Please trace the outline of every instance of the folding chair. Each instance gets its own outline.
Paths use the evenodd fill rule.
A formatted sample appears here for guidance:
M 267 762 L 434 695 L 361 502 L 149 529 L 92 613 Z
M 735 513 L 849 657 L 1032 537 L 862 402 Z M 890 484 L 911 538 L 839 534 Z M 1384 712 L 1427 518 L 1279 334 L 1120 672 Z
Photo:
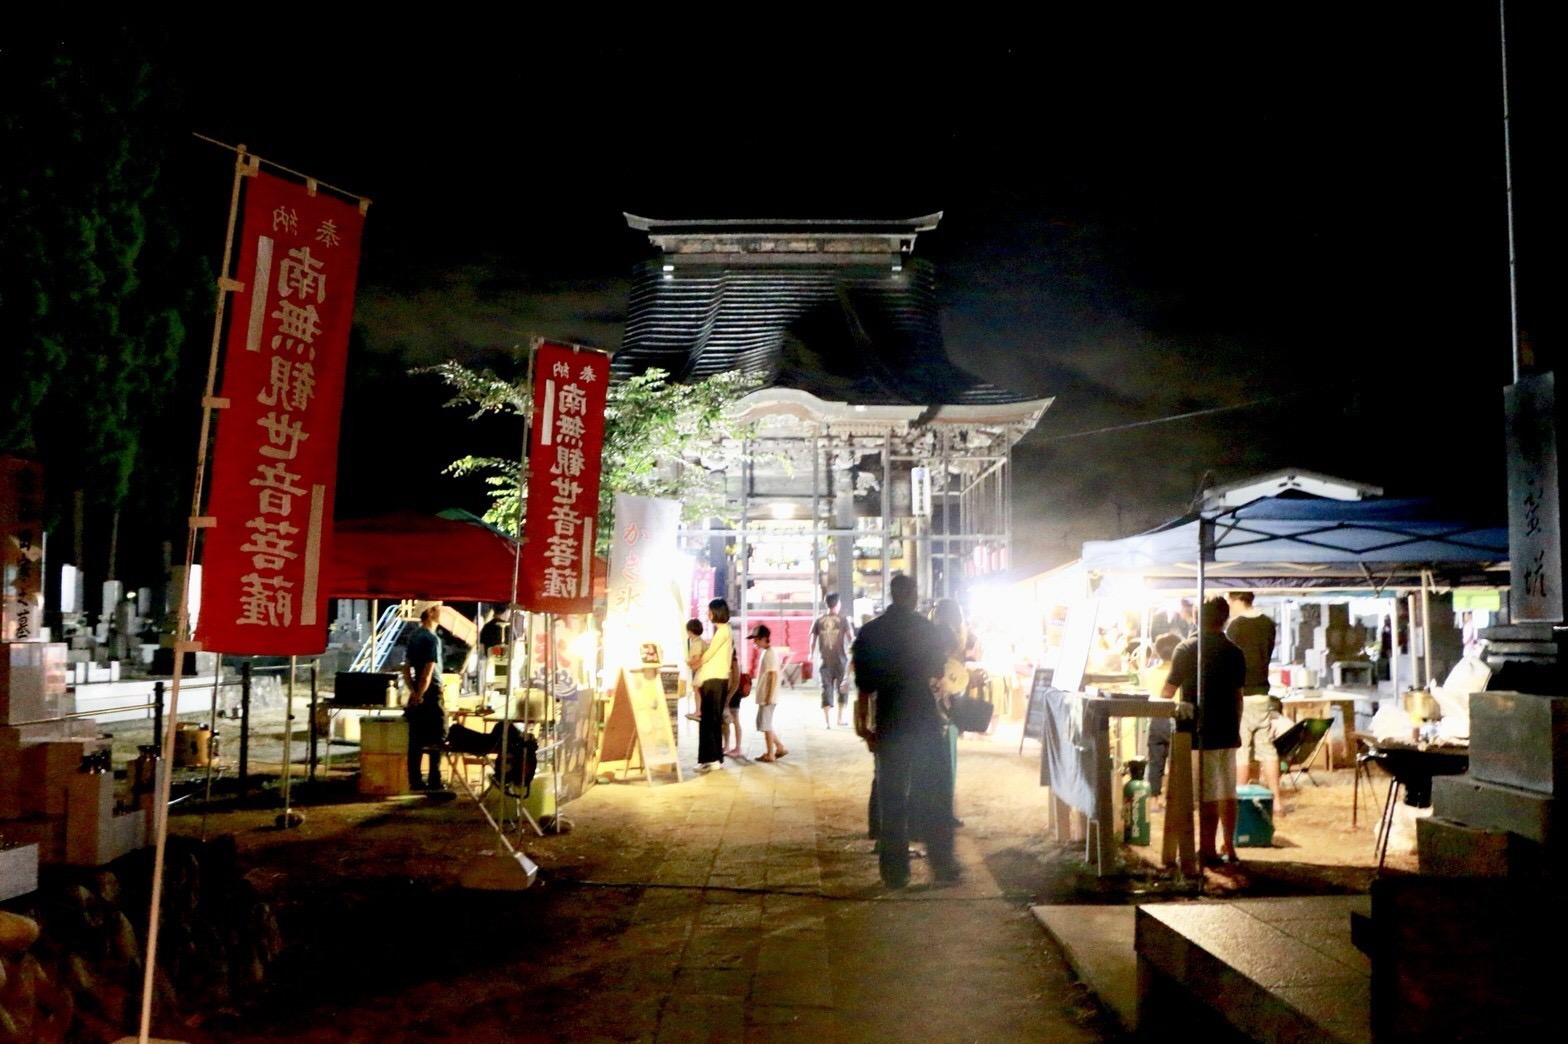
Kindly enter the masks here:
M 1359 811 L 1363 786 L 1367 795 L 1372 799 L 1373 811 L 1377 810 L 1372 778 L 1371 766 L 1376 760 L 1376 749 L 1366 737 L 1357 735 L 1355 739 L 1356 746 L 1355 771 L 1353 782 L 1352 828 L 1358 827 Z
M 1279 756 L 1282 780 L 1289 773 L 1291 784 L 1299 789 L 1299 777 L 1304 773 L 1314 786 L 1319 785 L 1311 775 L 1309 767 L 1328 735 L 1332 722 L 1332 718 L 1307 718 L 1295 723 L 1274 742 Z

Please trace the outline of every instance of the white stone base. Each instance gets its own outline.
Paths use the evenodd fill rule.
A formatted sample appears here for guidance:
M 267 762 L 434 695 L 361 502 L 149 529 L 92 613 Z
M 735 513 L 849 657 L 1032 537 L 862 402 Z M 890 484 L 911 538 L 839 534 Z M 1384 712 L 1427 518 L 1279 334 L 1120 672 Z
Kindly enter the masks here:
M 34 842 L 0 850 L 0 901 L 4 901 L 36 891 L 38 886 L 39 846 Z

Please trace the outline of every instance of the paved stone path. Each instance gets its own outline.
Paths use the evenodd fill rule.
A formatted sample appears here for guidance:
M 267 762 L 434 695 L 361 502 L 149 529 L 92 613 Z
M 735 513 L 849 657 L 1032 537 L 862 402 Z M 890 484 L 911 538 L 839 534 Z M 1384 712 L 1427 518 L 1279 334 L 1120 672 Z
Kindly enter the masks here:
M 824 729 L 813 690 L 786 690 L 777 729 L 790 754 L 774 764 L 741 761 L 709 775 L 694 774 L 695 729 L 683 727 L 680 743 L 687 781 L 650 786 L 642 782 L 599 785 L 566 808 L 573 832 L 525 842 L 541 867 L 543 887 L 519 895 L 476 896 L 443 888 L 466 859 L 494 840 L 465 798 L 439 806 L 359 803 L 310 810 L 302 830 L 283 834 L 235 818 L 207 825 L 236 831 L 241 850 L 286 909 L 308 865 L 319 877 L 341 868 L 345 894 L 372 883 L 380 898 L 342 901 L 340 911 L 324 914 L 322 900 L 294 911 L 295 931 L 324 915 L 370 950 L 391 948 L 419 961 L 414 971 L 379 954 L 384 971 L 368 971 L 337 988 L 303 985 L 262 1025 L 232 1026 L 216 1040 L 259 1040 L 284 1034 L 306 1040 L 401 1039 L 534 1039 L 679 1041 L 1104 1040 L 1115 1032 L 1030 913 L 1030 903 L 1078 870 L 1044 839 L 1044 792 L 1037 786 L 1038 747 L 1019 756 L 1017 737 L 963 740 L 960 757 L 958 853 L 967 877 L 958 886 L 930 886 L 918 859 L 911 888 L 893 893 L 881 888 L 864 818 L 872 760 L 850 729 Z M 387 926 L 405 915 L 385 895 L 405 873 L 418 879 L 403 904 L 430 890 L 449 927 Z M 342 957 L 322 957 L 322 969 L 338 967 L 356 951 L 345 943 Z M 502 930 L 524 937 L 515 947 L 493 943 Z M 746 728 L 747 745 L 760 752 L 760 738 Z
M 1037 931 L 1022 896 L 1010 896 L 986 866 L 987 849 L 1008 836 L 974 814 L 958 840 L 967 880 L 957 887 L 924 886 L 921 861 L 916 861 L 914 887 L 891 893 L 878 884 L 873 844 L 865 838 L 865 795 L 869 789 L 871 758 L 849 730 L 825 730 L 803 694 L 794 698 L 782 730 L 792 753 L 775 764 L 741 762 L 683 785 L 649 792 L 603 787 L 575 813 L 577 828 L 592 830 L 601 817 L 641 815 L 669 844 L 633 912 L 622 944 L 660 969 L 654 977 L 669 992 L 647 1034 L 656 1039 L 944 1039 L 948 1040 L 1101 1039 L 1063 1016 L 1072 992 L 1063 967 Z M 1031 781 L 1008 778 L 1009 787 Z

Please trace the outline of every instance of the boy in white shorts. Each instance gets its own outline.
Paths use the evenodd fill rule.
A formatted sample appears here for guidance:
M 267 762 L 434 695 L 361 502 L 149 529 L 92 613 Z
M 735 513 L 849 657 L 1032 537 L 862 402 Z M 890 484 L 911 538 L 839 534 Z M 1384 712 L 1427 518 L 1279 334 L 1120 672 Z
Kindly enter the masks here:
M 764 736 L 766 748 L 765 753 L 756 760 L 764 762 L 773 762 L 789 753 L 779 741 L 773 729 L 773 720 L 779 685 L 779 667 L 777 654 L 771 647 L 770 629 L 765 625 L 758 624 L 749 636 L 762 651 L 753 690 L 757 703 L 756 727 Z

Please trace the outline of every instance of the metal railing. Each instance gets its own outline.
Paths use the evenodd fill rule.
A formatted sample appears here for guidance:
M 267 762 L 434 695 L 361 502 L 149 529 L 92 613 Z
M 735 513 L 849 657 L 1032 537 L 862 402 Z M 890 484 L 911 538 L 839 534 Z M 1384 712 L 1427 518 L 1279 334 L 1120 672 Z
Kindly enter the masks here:
M 391 604 L 383 611 L 375 629 L 356 655 L 349 668 L 351 672 L 379 672 L 403 635 L 407 624 L 413 621 L 412 610 L 415 602 L 405 601 Z

